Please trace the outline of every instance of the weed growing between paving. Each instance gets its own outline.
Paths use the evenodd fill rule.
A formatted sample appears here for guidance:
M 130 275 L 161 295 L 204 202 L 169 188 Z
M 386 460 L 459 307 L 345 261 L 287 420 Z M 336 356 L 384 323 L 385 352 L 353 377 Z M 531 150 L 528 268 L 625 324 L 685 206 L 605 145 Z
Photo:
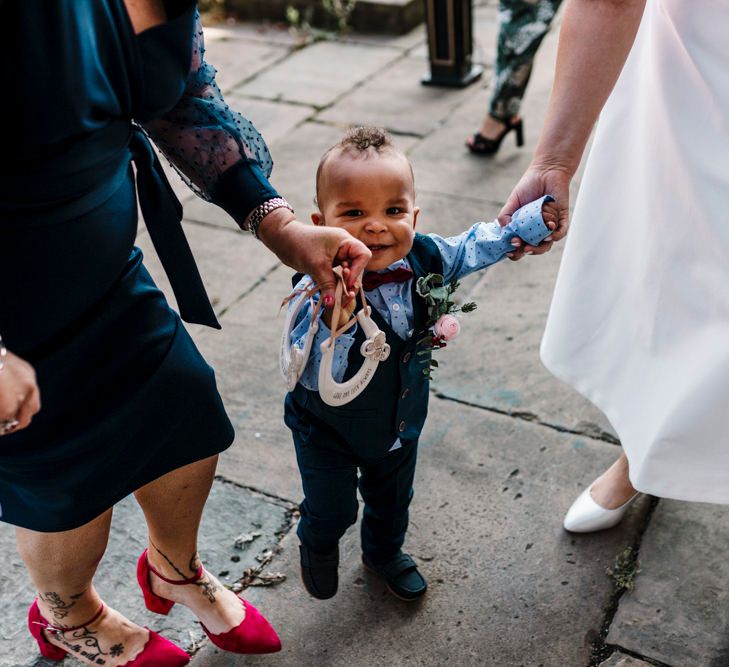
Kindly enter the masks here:
M 634 588 L 635 578 L 640 571 L 637 559 L 637 552 L 634 548 L 629 546 L 616 557 L 614 566 L 606 570 L 607 574 L 612 578 L 618 591 L 627 590 L 631 590 Z

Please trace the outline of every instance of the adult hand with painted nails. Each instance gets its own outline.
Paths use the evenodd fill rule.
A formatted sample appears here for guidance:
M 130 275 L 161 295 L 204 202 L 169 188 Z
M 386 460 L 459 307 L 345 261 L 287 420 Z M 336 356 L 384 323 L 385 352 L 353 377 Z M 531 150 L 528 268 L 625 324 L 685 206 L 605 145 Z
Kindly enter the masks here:
M 21 358 L 7 351 L 0 372 L 0 436 L 8 435 L 29 426 L 33 416 L 40 410 L 40 394 L 33 367 Z
M 343 301 L 348 304 L 356 295 L 356 287 L 365 268 L 371 257 L 371 251 L 362 243 L 342 228 L 310 225 L 296 220 L 292 213 L 285 209 L 276 209 L 263 219 L 258 231 L 259 238 L 287 265 L 303 273 L 310 275 L 321 290 L 321 296 L 327 309 L 333 307 L 336 278 L 332 270 L 334 266 L 341 265 L 348 293 Z
M 566 235 L 569 223 L 569 185 L 572 175 L 569 171 L 551 166 L 545 166 L 533 163 L 527 170 L 508 198 L 498 217 L 499 223 L 503 226 L 509 224 L 513 213 L 526 204 L 548 194 L 553 197 L 555 201 L 545 201 L 542 207 L 542 216 L 546 225 L 554 232 L 537 246 L 529 245 L 520 239 L 513 239 L 514 251 L 506 255 L 513 261 L 519 260 L 526 254 L 538 255 L 549 251 L 555 241 L 559 241 Z

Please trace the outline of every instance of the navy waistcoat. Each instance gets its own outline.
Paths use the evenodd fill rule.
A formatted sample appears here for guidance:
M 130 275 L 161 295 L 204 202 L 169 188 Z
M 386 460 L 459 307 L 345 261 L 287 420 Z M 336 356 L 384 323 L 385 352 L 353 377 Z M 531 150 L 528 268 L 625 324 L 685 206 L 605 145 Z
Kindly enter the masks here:
M 386 335 L 391 351 L 387 360 L 379 364 L 373 378 L 367 388 L 351 402 L 342 407 L 333 407 L 324 403 L 318 393 L 307 389 L 299 383 L 290 396 L 298 406 L 314 423 L 322 421 L 348 443 L 352 450 L 362 455 L 380 455 L 387 452 L 398 437 L 404 443 L 418 439 L 427 415 L 429 384 L 424 372 L 429 367 L 430 353 L 419 354 L 417 342 L 425 334 L 427 315 L 425 301 L 414 291 L 417 279 L 430 273 L 443 273 L 442 260 L 436 244 L 427 236 L 416 234 L 412 250 L 406 257 L 414 273 L 412 284 L 412 299 L 414 311 L 413 335 L 406 340 L 401 339 L 373 307 L 372 318 Z M 359 326 L 350 350 L 345 380 L 351 378 L 359 369 L 363 361 L 359 349 L 365 337 Z M 300 280 L 300 275 L 294 279 L 294 285 Z

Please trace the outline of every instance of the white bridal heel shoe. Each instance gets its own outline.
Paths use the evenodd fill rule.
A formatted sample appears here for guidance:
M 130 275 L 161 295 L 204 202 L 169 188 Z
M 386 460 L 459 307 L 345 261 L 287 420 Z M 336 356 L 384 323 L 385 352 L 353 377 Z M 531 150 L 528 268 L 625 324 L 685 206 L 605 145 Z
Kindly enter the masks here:
M 637 492 L 622 505 L 615 509 L 606 509 L 599 505 L 592 497 L 591 490 L 595 482 L 593 481 L 588 488 L 583 491 L 572 504 L 566 514 L 563 523 L 565 530 L 576 533 L 586 533 L 599 531 L 614 527 L 622 520 L 630 506 L 638 498 L 639 492 Z

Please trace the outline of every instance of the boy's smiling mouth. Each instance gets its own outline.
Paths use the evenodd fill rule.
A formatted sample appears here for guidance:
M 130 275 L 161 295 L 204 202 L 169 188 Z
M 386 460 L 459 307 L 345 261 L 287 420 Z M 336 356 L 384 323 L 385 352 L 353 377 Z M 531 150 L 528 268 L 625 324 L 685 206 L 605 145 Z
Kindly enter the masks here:
M 384 250 L 390 247 L 386 245 L 377 244 L 379 245 L 367 245 L 368 249 L 372 252 L 376 252 Z

